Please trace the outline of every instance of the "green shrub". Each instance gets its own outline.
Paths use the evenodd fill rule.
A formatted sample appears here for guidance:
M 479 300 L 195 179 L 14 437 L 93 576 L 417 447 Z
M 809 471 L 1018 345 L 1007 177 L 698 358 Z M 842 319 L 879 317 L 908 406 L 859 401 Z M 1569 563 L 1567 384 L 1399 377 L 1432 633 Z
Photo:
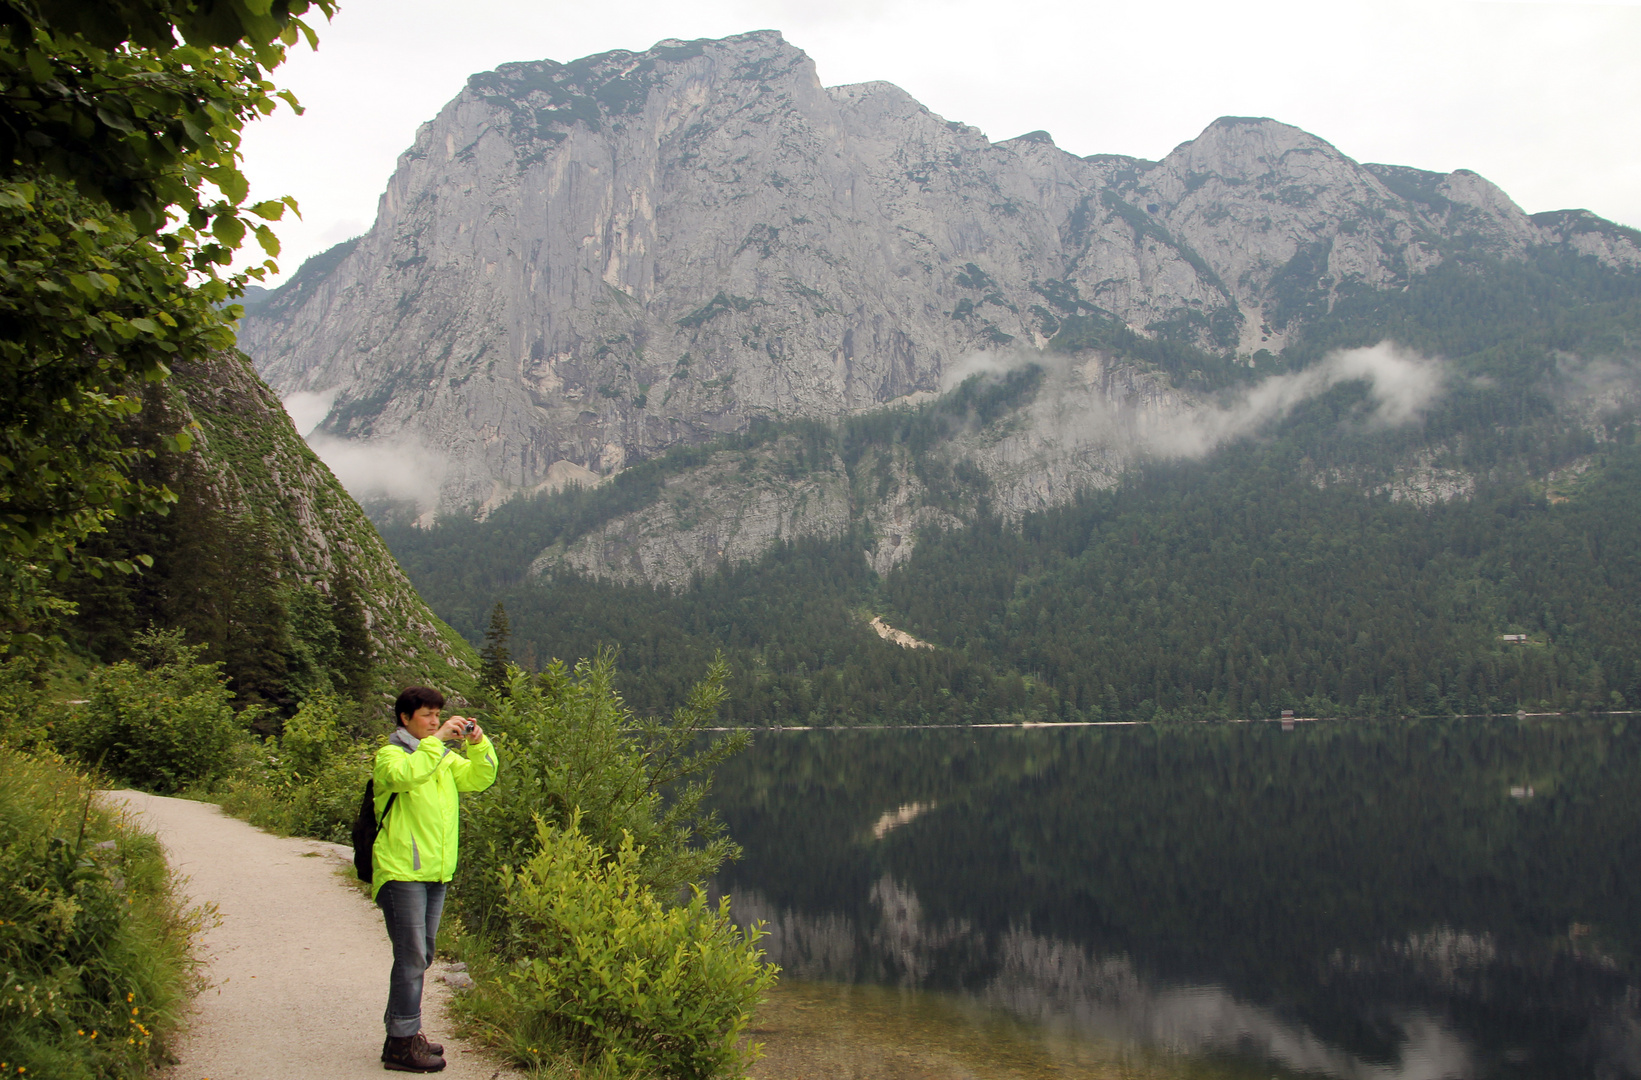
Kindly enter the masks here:
M 484 935 L 502 907 L 501 868 L 520 865 L 535 852 L 538 819 L 562 827 L 579 811 L 580 830 L 607 853 L 616 852 L 627 835 L 643 853 L 639 873 L 645 885 L 664 898 L 683 898 L 689 885 L 706 880 L 727 859 L 738 857 L 740 849 L 724 834 L 720 821 L 703 804 L 714 765 L 746 746 L 745 733 L 722 738 L 700 750 L 703 735 L 725 695 L 726 665 L 719 659 L 670 718 L 636 718 L 612 686 L 613 656 L 606 654 L 568 669 L 557 661 L 537 677 L 510 667 L 507 695 L 484 723 L 498 748 L 502 766 L 496 784 L 481 795 L 464 801 L 456 890 L 463 915 L 474 932 Z
M 75 1080 L 146 1076 L 167 1058 L 164 1042 L 186 1002 L 192 968 L 188 953 L 189 935 L 200 926 L 178 905 L 157 840 L 133 829 L 92 800 L 93 785 L 56 756 L 7 751 L 0 760 L 0 920 L 0 1062 L 5 1074 Z
M 47 741 L 47 722 L 53 712 L 44 689 L 45 678 L 40 659 L 30 656 L 14 656 L 0 663 L 0 745 L 25 749 L 35 747 Z
M 331 756 L 320 771 L 310 782 L 298 786 L 292 791 L 282 831 L 292 835 L 307 836 L 342 844 L 350 843 L 352 825 L 360 805 L 365 785 L 371 779 L 374 751 L 368 745 L 350 743 Z
M 626 835 L 613 854 L 580 829 L 580 815 L 574 813 L 564 830 L 537 822 L 536 853 L 515 872 L 502 871 L 506 930 L 491 940 L 500 962 L 463 1006 L 482 1017 L 516 1061 L 536 1065 L 566 1054 L 605 1061 L 612 1072 L 705 1080 L 712 1077 L 743 1076 L 760 1048 L 741 1041 L 762 993 L 773 983 L 778 969 L 761 961 L 757 928 L 744 937 L 729 919 L 728 898 L 713 906 L 696 887 L 685 904 L 670 906 L 645 885 L 641 849 Z
M 308 836 L 338 843 L 349 843 L 351 826 L 371 771 L 375 747 L 349 739 L 341 730 L 342 702 L 332 695 L 314 695 L 286 724 L 275 753 L 243 763 L 218 793 L 224 810 L 257 826 L 288 835 Z
M 181 631 L 149 631 L 139 634 L 134 646 L 140 658 L 93 671 L 88 701 L 58 726 L 57 744 L 63 750 L 131 785 L 165 794 L 225 773 L 253 715 L 251 708 L 237 715 L 229 704 L 235 695 L 223 684 L 220 663 L 200 663 L 202 648 L 183 645 Z
M 295 715 L 286 721 L 278 743 L 280 764 L 294 777 L 310 781 L 322 772 L 336 753 L 349 743 L 339 726 L 340 702 L 334 695 L 317 694 L 305 701 Z

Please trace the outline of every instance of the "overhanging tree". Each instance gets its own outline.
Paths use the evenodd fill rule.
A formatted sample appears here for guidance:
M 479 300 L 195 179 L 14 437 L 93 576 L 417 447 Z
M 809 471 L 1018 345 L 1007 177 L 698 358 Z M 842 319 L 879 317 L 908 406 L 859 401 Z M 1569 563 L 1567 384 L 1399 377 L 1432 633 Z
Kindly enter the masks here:
M 129 561 L 101 564 L 76 549 L 111 518 L 165 508 L 173 493 L 133 479 L 131 466 L 145 451 L 128 444 L 121 423 L 140 409 L 140 384 L 164 380 L 175 362 L 206 359 L 233 345 L 234 303 L 248 281 L 272 270 L 280 246 L 269 225 L 295 204 L 290 200 L 252 202 L 239 160 L 243 124 L 291 99 L 265 78 L 300 36 L 316 41 L 301 17 L 311 9 L 333 15 L 333 0 L 0 0 L 0 398 L 8 406 L 0 423 L 0 655 L 40 641 L 53 615 L 67 605 L 51 593 L 48 582 L 78 563 L 93 573 L 132 570 Z M 269 261 L 236 273 L 230 269 L 235 252 L 253 235 Z M 188 435 L 177 431 L 164 446 L 185 451 Z

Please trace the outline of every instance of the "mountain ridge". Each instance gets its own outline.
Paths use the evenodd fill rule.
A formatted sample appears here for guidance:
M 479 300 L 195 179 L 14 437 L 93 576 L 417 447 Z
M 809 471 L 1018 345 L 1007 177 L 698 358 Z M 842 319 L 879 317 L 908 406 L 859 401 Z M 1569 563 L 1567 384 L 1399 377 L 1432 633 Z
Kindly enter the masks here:
M 715 41 L 661 42 L 648 51 L 509 65 L 474 76 L 403 154 L 371 231 L 314 259 L 242 320 L 241 344 L 280 396 L 309 395 L 326 411 L 313 436 L 372 455 L 380 472 L 419 454 L 421 510 L 491 509 L 515 494 L 549 489 L 572 468 L 605 477 L 676 445 L 706 442 L 763 418 L 839 418 L 947 389 L 968 358 L 1070 345 L 1119 367 L 1126 357 L 1108 347 L 1116 330 L 1257 370 L 1352 295 L 1393 292 L 1453 259 L 1519 258 L 1550 248 L 1623 270 L 1641 267 L 1641 236 L 1577 210 L 1528 216 L 1481 176 L 1355 163 L 1323 139 L 1265 118 L 1222 118 L 1154 163 L 1115 155 L 1074 156 L 1037 131 L 994 143 L 969 125 L 939 117 L 888 82 L 824 88 L 807 56 L 770 30 Z M 378 479 L 368 467 L 350 482 L 365 488 Z

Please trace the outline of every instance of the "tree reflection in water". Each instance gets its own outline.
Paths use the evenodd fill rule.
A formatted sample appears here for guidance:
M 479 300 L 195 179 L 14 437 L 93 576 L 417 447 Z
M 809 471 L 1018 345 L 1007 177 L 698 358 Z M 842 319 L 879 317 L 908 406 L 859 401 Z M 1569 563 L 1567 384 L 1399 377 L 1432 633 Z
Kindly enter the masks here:
M 1012 731 L 769 733 L 718 776 L 716 800 L 747 857 L 722 875 L 740 920 L 767 922 L 769 955 L 794 977 L 948 991 L 1046 1026 L 1148 1048 L 1220 1054 L 1322 1076 L 1641 1076 L 1641 984 L 1636 971 L 1641 853 L 1641 729 L 1600 718 L 1551 722 L 1483 721 L 1218 726 Z

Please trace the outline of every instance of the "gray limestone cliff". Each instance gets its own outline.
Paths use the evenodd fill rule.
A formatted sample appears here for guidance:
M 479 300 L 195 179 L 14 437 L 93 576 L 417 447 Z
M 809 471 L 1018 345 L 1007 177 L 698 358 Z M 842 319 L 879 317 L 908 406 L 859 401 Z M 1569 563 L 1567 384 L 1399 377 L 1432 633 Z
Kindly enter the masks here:
M 770 31 L 713 41 L 663 42 L 644 53 L 610 52 L 571 63 L 514 63 L 474 77 L 403 153 L 369 232 L 313 260 L 242 322 L 240 344 L 281 397 L 303 394 L 325 414 L 312 438 L 375 457 L 380 469 L 410 470 L 424 508 L 490 508 L 511 495 L 608 475 L 670 447 L 745 429 L 756 417 L 832 419 L 940 392 L 980 356 L 1042 349 L 1071 317 L 1095 316 L 1230 356 L 1275 351 L 1349 290 L 1396 289 L 1460 251 L 1512 258 L 1552 244 L 1615 266 L 1641 267 L 1637 234 L 1578 210 L 1528 216 L 1481 176 L 1356 163 L 1323 140 L 1270 119 L 1223 118 L 1158 162 L 1064 153 L 1041 131 L 994 144 L 974 128 L 939 117 L 887 82 L 824 88 L 809 57 Z M 825 532 L 847 519 L 841 493 L 819 487 L 763 490 L 748 506 L 714 506 L 723 528 L 699 526 L 644 550 L 668 580 L 709 553 L 759 545 L 792 529 Z M 1119 440 L 1023 435 L 973 449 L 1007 507 L 1062 500 L 1080 482 L 1122 468 Z M 639 520 L 562 558 L 594 572 L 632 573 L 636 540 L 661 525 Z M 1098 356 L 1060 410 L 1085 402 L 1097 412 L 1143 385 Z M 914 517 L 934 512 L 889 499 L 867 516 Z M 1156 408 L 1191 408 L 1161 392 Z

